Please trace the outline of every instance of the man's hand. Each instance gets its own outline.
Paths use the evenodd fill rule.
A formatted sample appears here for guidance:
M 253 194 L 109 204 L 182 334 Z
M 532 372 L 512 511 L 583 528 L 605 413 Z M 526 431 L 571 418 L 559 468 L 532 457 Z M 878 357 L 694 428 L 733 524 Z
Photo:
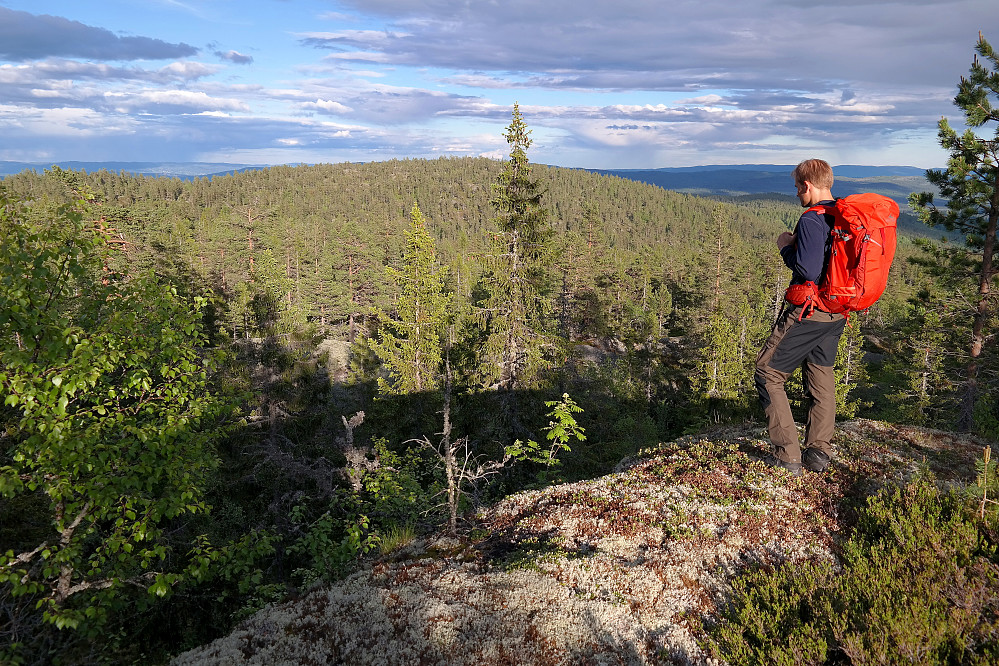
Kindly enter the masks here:
M 776 242 L 778 249 L 782 249 L 787 246 L 792 245 L 796 242 L 796 235 L 786 231 L 781 233 L 778 237 Z

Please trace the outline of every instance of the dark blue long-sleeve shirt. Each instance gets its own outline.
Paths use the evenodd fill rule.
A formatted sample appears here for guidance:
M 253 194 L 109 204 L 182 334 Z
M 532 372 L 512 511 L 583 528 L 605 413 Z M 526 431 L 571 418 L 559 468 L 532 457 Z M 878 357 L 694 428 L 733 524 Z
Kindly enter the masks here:
M 796 240 L 793 244 L 786 246 L 780 250 L 783 261 L 793 272 L 791 284 L 801 284 L 808 281 L 819 283 L 825 272 L 831 241 L 830 231 L 833 221 L 832 214 L 824 214 L 810 209 L 801 215 L 794 231 Z M 835 201 L 822 201 L 818 205 L 833 207 Z

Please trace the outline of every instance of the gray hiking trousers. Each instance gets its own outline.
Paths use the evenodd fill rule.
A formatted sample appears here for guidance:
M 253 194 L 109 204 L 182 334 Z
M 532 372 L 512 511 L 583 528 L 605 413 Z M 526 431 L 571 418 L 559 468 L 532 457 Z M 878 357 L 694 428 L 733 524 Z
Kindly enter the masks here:
M 844 315 L 828 313 L 815 309 L 810 317 L 798 320 L 802 307 L 787 305 L 777 320 L 770 336 L 758 354 L 755 373 L 755 383 L 767 420 L 769 436 L 777 458 L 788 463 L 801 463 L 801 448 L 796 427 L 785 390 L 785 384 L 796 368 L 801 367 L 805 396 L 808 402 L 808 413 L 805 435 L 805 447 L 817 449 L 832 457 L 833 453 L 830 444 L 834 432 L 836 409 L 835 379 L 833 369 L 839 341 L 847 321 Z

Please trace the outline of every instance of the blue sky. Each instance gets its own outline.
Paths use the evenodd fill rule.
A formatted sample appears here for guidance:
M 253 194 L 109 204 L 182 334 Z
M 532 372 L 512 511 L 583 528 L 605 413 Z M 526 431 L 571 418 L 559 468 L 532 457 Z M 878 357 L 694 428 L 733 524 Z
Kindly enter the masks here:
M 501 158 L 508 152 L 502 135 L 516 101 L 532 131 L 531 161 L 585 168 L 650 168 L 707 164 L 792 163 L 817 155 L 837 164 L 943 166 L 947 157 L 936 141 L 936 123 L 944 115 L 959 126 L 960 112 L 952 103 L 958 80 L 970 68 L 979 31 L 999 48 L 999 0 L 509 0 L 156 0 L 44 1 L 0 0 L 0 160 L 48 163 L 67 161 L 194 161 L 258 164 L 332 162 L 479 155 Z

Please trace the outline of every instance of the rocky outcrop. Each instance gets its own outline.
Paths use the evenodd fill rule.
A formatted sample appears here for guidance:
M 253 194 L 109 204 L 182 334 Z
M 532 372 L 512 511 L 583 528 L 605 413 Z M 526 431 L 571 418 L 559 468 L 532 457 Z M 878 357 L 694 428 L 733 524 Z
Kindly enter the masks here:
M 364 566 L 348 578 L 298 600 L 266 608 L 224 638 L 176 657 L 174 666 L 201 664 L 701 664 L 713 663 L 702 648 L 704 622 L 712 622 L 727 597 L 730 579 L 745 567 L 816 558 L 832 559 L 845 524 L 839 513 L 844 496 L 863 495 L 887 479 L 907 476 L 918 465 L 927 464 L 943 479 L 970 479 L 984 443 L 946 433 L 855 420 L 838 428 L 838 459 L 827 473 L 796 478 L 758 461 L 767 450 L 758 427 L 684 438 L 641 453 L 602 478 L 515 494 L 475 516 L 462 538 L 428 537 Z

